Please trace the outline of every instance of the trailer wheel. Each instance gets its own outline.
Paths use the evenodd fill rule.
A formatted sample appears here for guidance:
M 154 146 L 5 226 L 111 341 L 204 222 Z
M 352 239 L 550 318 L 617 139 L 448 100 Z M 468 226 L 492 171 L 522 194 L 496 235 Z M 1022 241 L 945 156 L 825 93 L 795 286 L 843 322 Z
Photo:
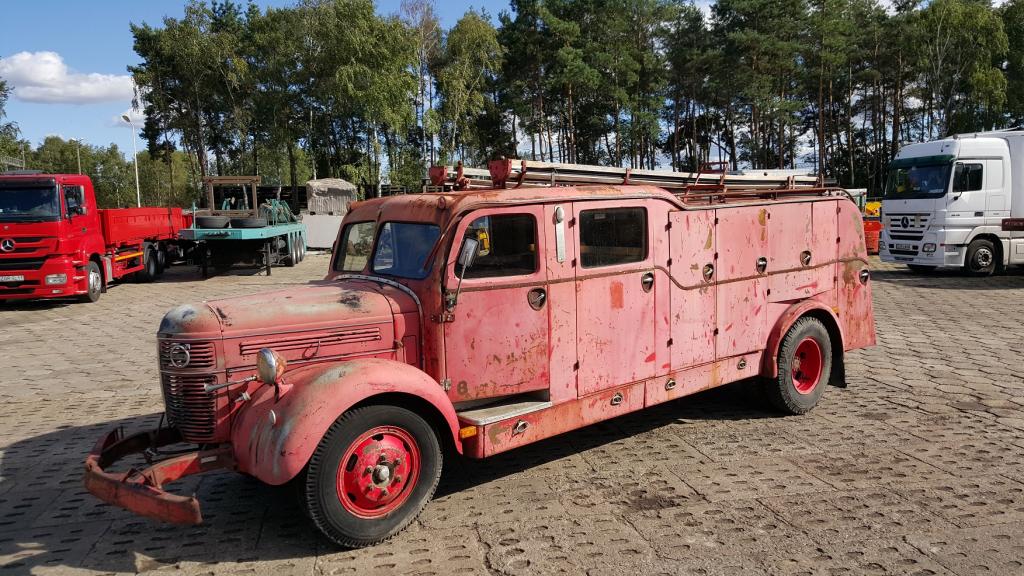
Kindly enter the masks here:
M 297 235 L 298 239 L 299 253 L 299 262 L 304 261 L 307 251 L 306 243 L 303 235 L 301 233 Z
M 232 227 L 242 229 L 250 229 L 263 228 L 268 226 L 268 221 L 264 218 L 256 218 L 250 217 L 248 218 L 232 218 L 230 221 Z
M 976 276 L 990 276 L 995 272 L 997 265 L 997 252 L 993 243 L 986 239 L 976 239 L 969 244 L 966 255 L 965 267 L 970 274 Z
M 155 249 L 155 252 L 158 271 L 158 275 L 162 275 L 166 269 L 168 264 L 168 254 L 166 249 L 162 247 Z
M 318 528 L 335 544 L 352 548 L 372 545 L 392 537 L 412 522 L 432 496 L 439 480 L 442 466 L 442 451 L 433 428 L 419 415 L 398 406 L 374 405 L 350 411 L 339 417 L 325 435 L 312 456 L 306 470 L 304 498 L 308 514 Z
M 101 270 L 99 266 L 96 262 L 90 261 L 86 268 L 86 272 L 88 284 L 87 292 L 79 297 L 80 301 L 90 303 L 97 302 L 101 297 L 103 289 L 103 278 Z
M 298 262 L 298 256 L 296 236 L 293 234 L 288 234 L 286 242 L 286 250 L 288 254 L 284 262 L 286 267 L 294 267 Z
M 788 414 L 804 414 L 816 406 L 825 390 L 832 369 L 832 349 L 828 331 L 821 321 L 812 317 L 805 316 L 797 320 L 787 332 L 781 344 L 778 355 L 778 376 L 766 386 L 769 399 L 776 408 Z
M 231 220 L 229 217 L 223 216 L 195 216 L 195 224 L 198 228 L 205 229 L 219 229 L 226 228 L 229 224 Z

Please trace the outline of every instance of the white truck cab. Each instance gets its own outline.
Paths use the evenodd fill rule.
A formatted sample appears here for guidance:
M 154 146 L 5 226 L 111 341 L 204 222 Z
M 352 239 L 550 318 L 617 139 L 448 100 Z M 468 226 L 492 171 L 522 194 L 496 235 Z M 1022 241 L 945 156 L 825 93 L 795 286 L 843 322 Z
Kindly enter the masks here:
M 1024 264 L 1024 232 L 1011 232 L 1002 230 L 1002 219 L 1024 217 L 1024 130 L 958 135 L 936 141 L 906 145 L 889 166 L 882 205 L 880 255 L 882 261 L 904 263 L 916 271 L 929 271 L 941 266 L 960 267 L 973 274 L 988 275 L 1010 264 Z

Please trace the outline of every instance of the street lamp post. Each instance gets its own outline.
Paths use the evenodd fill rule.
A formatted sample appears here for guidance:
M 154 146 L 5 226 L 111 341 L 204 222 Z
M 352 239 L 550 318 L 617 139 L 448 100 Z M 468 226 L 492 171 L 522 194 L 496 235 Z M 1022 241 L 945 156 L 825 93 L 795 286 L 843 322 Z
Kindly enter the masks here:
M 135 180 L 137 196 L 137 206 L 141 208 L 141 197 L 139 181 L 137 143 L 136 133 L 135 131 L 134 124 L 127 114 L 122 114 L 121 118 L 130 126 L 132 134 L 133 154 L 133 160 L 135 175 Z
M 80 176 L 82 173 L 81 164 L 80 151 L 81 139 L 74 139 L 76 146 L 76 153 L 78 173 Z

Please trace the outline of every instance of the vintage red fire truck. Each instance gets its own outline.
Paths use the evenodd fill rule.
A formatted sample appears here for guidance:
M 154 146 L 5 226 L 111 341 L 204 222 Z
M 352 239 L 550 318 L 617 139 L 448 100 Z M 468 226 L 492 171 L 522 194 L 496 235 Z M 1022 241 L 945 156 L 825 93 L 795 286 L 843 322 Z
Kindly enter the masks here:
M 179 524 L 202 521 L 197 499 L 165 492 L 162 485 L 188 475 L 227 467 L 275 486 L 295 481 L 314 524 L 333 542 L 351 547 L 375 544 L 406 527 L 430 499 L 440 476 L 444 452 L 481 459 L 593 423 L 739 380 L 757 378 L 779 410 L 798 415 L 814 408 L 828 385 L 845 386 L 844 351 L 874 345 L 875 337 L 869 272 L 859 209 L 839 190 L 789 184 L 769 189 L 721 179 L 706 185 L 659 172 L 660 187 L 647 184 L 653 173 L 595 171 L 572 179 L 551 172 L 549 185 L 617 179 L 618 184 L 533 187 L 529 167 L 494 162 L 488 189 L 474 189 L 466 177 L 457 179 L 460 190 L 382 198 L 356 203 L 344 219 L 327 278 L 307 286 L 181 306 L 170 311 L 159 326 L 159 359 L 168 426 L 128 436 L 116 431 L 101 439 L 86 461 L 85 484 L 95 496 L 143 515 Z M 145 451 L 151 464 L 146 470 L 112 471 L 117 460 Z M 162 447 L 181 442 L 197 445 L 192 451 L 161 456 Z
M 98 209 L 92 183 L 88 176 L 73 174 L 45 174 L 29 171 L 0 174 L 0 300 L 59 298 L 74 297 L 87 302 L 96 302 L 110 283 L 131 276 L 148 282 L 161 274 L 169 260 L 168 251 L 177 250 L 179 231 L 189 225 L 191 217 L 179 208 L 154 208 Z

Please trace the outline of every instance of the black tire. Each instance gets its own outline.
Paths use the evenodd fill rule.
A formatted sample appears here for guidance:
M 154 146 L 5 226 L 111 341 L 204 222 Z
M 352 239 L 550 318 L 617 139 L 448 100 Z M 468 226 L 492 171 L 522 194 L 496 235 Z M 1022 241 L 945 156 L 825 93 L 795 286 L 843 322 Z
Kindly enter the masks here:
M 219 229 L 226 228 L 232 220 L 228 217 L 224 216 L 195 216 L 195 224 L 198 228 L 207 229 Z
M 976 239 L 969 244 L 966 255 L 965 268 L 968 273 L 974 276 L 990 276 L 996 271 L 998 264 L 997 259 L 998 253 L 994 244 L 990 241 L 986 239 Z
M 157 251 L 151 247 L 144 250 L 143 261 L 143 269 L 134 274 L 135 280 L 141 283 L 148 283 L 154 281 L 159 275 L 159 269 Z
M 305 471 L 304 501 L 310 518 L 326 537 L 338 545 L 350 548 L 369 546 L 383 541 L 395 535 L 415 519 L 435 491 L 442 469 L 442 451 L 435 431 L 422 417 L 404 408 L 384 405 L 372 405 L 346 412 L 334 422 L 317 447 Z M 365 473 L 356 472 L 353 477 L 360 482 L 372 483 L 364 493 L 366 501 L 376 497 L 389 497 L 385 489 L 397 490 L 389 503 L 394 508 L 385 512 L 369 510 L 367 517 L 356 515 L 352 509 L 360 510 L 359 499 L 350 489 L 341 497 L 338 483 L 343 459 L 348 452 L 347 469 L 351 471 L 365 469 Z M 419 460 L 412 485 L 400 473 L 414 474 L 412 464 L 418 455 Z M 389 446 L 399 446 L 398 450 L 378 450 Z M 395 435 L 400 434 L 406 439 L 395 443 Z M 390 462 L 379 457 L 387 454 L 393 456 Z M 364 467 L 362 460 L 378 464 Z M 369 437 L 374 430 L 385 430 Z
M 234 218 L 230 219 L 231 227 L 235 228 L 246 229 L 264 228 L 268 226 L 268 221 L 264 218 L 253 218 Z
M 88 291 L 79 297 L 79 301 L 87 303 L 96 303 L 100 298 L 103 291 L 103 278 L 100 266 L 95 262 L 90 261 L 85 269 L 88 285 Z
M 166 249 L 160 248 L 156 250 L 156 256 L 158 271 L 158 275 L 162 275 L 167 268 L 169 259 Z
M 298 237 L 299 251 L 299 259 L 298 257 L 299 262 L 305 261 L 304 260 L 307 252 L 305 240 L 303 235 L 299 233 Z
M 781 343 L 778 355 L 778 376 L 767 383 L 766 390 L 769 401 L 780 411 L 795 415 L 807 413 L 816 406 L 827 387 L 833 363 L 831 342 L 827 329 L 818 319 L 806 316 L 797 320 L 787 332 Z M 817 359 L 813 358 L 816 349 L 818 355 Z
M 298 257 L 297 244 L 295 235 L 287 235 L 286 245 L 288 254 L 284 261 L 285 267 L 294 267 L 298 262 Z
M 923 265 L 911 264 L 907 264 L 908 269 L 915 274 L 928 274 L 936 270 L 937 266 Z

